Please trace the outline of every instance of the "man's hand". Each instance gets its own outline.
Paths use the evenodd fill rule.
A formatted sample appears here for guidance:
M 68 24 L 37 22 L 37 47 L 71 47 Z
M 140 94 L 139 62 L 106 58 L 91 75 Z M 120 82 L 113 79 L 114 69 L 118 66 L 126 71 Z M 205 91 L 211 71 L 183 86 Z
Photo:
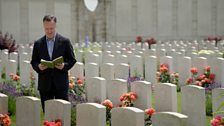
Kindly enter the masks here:
M 64 63 L 60 63 L 62 64 L 57 64 L 54 66 L 58 69 L 62 70 L 64 67 Z
M 38 66 L 41 71 L 42 71 L 48 68 L 47 66 L 40 64 Z

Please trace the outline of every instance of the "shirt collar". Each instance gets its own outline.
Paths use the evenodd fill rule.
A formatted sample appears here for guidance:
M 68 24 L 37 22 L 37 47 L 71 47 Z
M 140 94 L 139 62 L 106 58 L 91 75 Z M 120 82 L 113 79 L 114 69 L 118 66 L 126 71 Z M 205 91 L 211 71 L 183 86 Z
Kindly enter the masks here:
M 48 39 L 46 35 L 46 41 L 54 41 L 55 43 L 55 39 L 56 33 L 53 38 L 49 39 L 49 37 Z

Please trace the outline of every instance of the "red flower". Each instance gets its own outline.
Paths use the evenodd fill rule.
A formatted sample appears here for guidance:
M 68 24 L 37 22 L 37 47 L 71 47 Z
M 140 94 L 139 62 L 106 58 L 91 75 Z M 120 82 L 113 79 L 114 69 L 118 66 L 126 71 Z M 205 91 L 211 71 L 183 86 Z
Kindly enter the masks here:
M 192 74 L 197 74 L 198 73 L 198 69 L 196 68 L 191 68 L 191 70 L 190 70 Z
M 52 122 L 50 122 L 47 120 L 44 121 L 44 126 L 61 126 L 61 120 L 59 119 L 56 120 Z
M 215 74 L 212 74 L 212 72 L 209 76 L 210 81 L 211 80 L 214 80 L 215 78 Z
M 136 43 L 138 43 L 142 42 L 142 37 L 141 36 L 137 36 L 136 39 Z
M 210 122 L 212 126 L 223 126 L 224 124 L 222 123 L 222 119 L 223 120 L 221 116 L 215 116 L 217 117 L 213 118 Z
M 153 108 L 148 108 L 150 109 L 146 109 L 145 112 L 148 116 L 152 116 L 155 112 L 155 109 Z

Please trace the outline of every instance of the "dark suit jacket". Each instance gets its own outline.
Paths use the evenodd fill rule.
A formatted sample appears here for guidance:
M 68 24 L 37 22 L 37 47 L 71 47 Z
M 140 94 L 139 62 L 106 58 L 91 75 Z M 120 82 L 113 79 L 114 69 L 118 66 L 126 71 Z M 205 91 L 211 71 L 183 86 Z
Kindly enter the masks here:
M 48 68 L 42 71 L 39 69 L 38 64 L 40 63 L 41 59 L 48 60 L 50 60 L 50 57 L 48 53 L 47 45 L 46 40 L 46 36 L 44 36 L 38 40 L 34 43 L 33 51 L 32 55 L 31 64 L 33 68 L 38 74 L 38 90 L 43 91 L 49 91 L 52 86 L 57 90 L 68 90 L 68 86 L 69 82 L 68 77 L 68 70 L 73 67 L 73 66 L 76 62 L 75 57 L 73 50 L 73 48 L 70 42 L 70 40 L 56 33 L 54 47 L 52 56 L 52 60 L 60 56 L 63 56 L 64 60 L 64 67 L 62 70 L 56 69 L 58 68 L 50 69 Z

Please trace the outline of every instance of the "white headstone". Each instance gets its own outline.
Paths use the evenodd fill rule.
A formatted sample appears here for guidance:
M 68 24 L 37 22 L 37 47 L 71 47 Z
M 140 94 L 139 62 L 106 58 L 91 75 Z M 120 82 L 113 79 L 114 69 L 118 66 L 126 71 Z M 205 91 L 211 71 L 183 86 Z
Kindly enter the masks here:
M 100 63 L 100 59 L 98 54 L 90 53 L 86 53 L 85 60 L 85 64 L 93 62 L 94 63 L 99 64 Z
M 160 60 L 160 64 L 167 64 L 169 68 L 169 72 L 172 72 L 170 73 L 175 72 L 173 68 L 173 64 L 174 66 L 173 62 L 173 58 L 170 56 L 163 56 L 165 57 L 161 57 Z
M 120 63 L 122 64 L 115 65 L 115 78 L 119 78 L 127 80 L 129 76 L 129 65 L 128 64 Z
M 111 114 L 111 126 L 144 126 L 144 111 L 140 109 L 133 107 L 120 107 L 112 109 Z
M 183 56 L 184 58 L 184 54 L 183 54 L 179 52 L 175 52 L 172 54 L 173 60 L 173 71 L 179 73 L 179 68 L 180 62 L 179 64 L 180 58 L 181 60 Z
M 157 68 L 157 57 L 155 56 L 148 56 L 150 57 L 146 57 L 145 62 L 145 77 L 146 81 L 148 81 L 152 83 L 152 84 L 156 84 L 157 82 L 156 78 Z
M 115 59 L 116 65 L 122 63 L 128 64 L 128 57 L 125 55 L 118 55 L 115 57 L 116 61 Z
M 114 72 L 115 74 L 114 69 L 115 68 L 114 64 L 108 63 L 104 64 L 101 66 L 101 77 L 105 78 L 106 80 L 110 80 L 114 79 Z
M 9 79 L 10 72 L 11 73 L 16 74 L 17 72 L 17 62 L 14 60 L 8 60 L 6 67 L 6 78 Z
M 125 93 L 127 93 L 127 81 L 122 79 L 114 79 L 116 80 L 111 80 L 108 85 L 108 99 L 110 99 L 114 106 L 116 106 L 120 104 L 120 96 Z
M 76 125 L 79 126 L 106 126 L 106 107 L 100 104 L 94 103 L 81 103 L 83 104 L 78 104 L 76 110 L 77 114 L 76 115 Z
M 156 56 L 158 59 L 157 59 L 160 63 L 159 59 L 160 60 L 160 58 L 166 56 L 166 50 L 164 49 L 157 49 L 156 52 Z M 158 48 L 158 47 L 157 46 L 157 48 Z
M 205 104 L 205 100 L 206 102 L 205 95 L 205 89 L 202 87 L 193 85 L 189 85 L 181 88 L 182 106 L 182 112 L 181 112 L 189 117 L 187 124 L 189 126 L 205 126 L 206 116 L 205 109 L 206 111 Z
M 23 63 L 24 60 L 30 61 L 31 58 L 29 54 L 25 52 L 21 52 L 23 53 L 19 53 L 19 62 L 22 63 Z
M 8 96 L 4 94 L 0 93 L 0 114 L 8 114 Z
M 213 58 L 215 59 L 211 61 L 214 62 L 210 65 L 211 67 L 211 73 L 214 73 L 215 75 L 215 82 L 220 83 L 218 84 L 222 84 L 222 80 L 224 72 L 223 74 L 222 72 L 224 69 L 222 64 L 224 64 L 224 59 L 222 58 Z
M 154 93 L 155 103 L 155 107 L 156 111 L 161 112 L 167 111 L 172 112 L 177 112 L 177 98 L 176 85 L 169 83 L 158 83 L 160 84 L 156 84 L 154 90 L 155 88 L 155 95 Z
M 185 85 L 187 79 L 191 77 L 191 71 L 190 73 L 191 65 L 191 58 L 189 57 L 183 57 L 179 59 L 178 72 L 179 70 L 179 77 L 178 84 L 181 86 Z
M 99 68 L 98 64 L 94 63 L 89 63 L 85 64 L 85 79 L 88 79 L 92 77 L 98 77 L 99 75 Z
M 31 82 L 30 77 L 31 68 L 30 61 L 23 61 L 20 65 L 20 80 L 21 84 L 27 86 L 25 87 L 29 87 Z
M 192 58 L 192 67 L 194 67 L 198 69 L 198 75 L 202 75 L 204 73 L 204 69 L 207 65 L 207 59 L 204 57 L 194 57 L 196 58 Z
M 147 109 L 148 108 L 152 107 L 152 84 L 150 82 L 144 81 L 136 81 L 132 83 L 131 86 L 131 91 L 136 93 L 137 95 L 137 99 L 134 103 L 134 106 L 143 110 Z
M 3 50 L 1 54 L 2 68 L 6 68 L 8 61 L 8 52 L 5 50 Z
M 110 63 L 115 64 L 115 56 L 111 54 L 107 55 L 103 55 L 103 60 L 102 58 L 103 62 L 104 63 Z
M 16 126 L 24 126 L 24 124 L 28 126 L 39 126 L 41 125 L 40 110 L 40 106 L 41 104 L 40 99 L 39 99 L 35 97 L 27 96 L 23 96 L 16 99 Z
M 81 50 L 79 50 L 76 54 L 76 58 L 77 62 L 84 62 L 83 56 L 84 54 L 85 53 Z
M 156 112 L 156 113 L 152 115 L 152 122 L 153 126 L 187 126 L 187 124 L 188 116 L 184 115 L 180 113 L 172 112 Z
M 9 54 L 9 59 L 14 60 L 18 62 L 18 53 L 17 52 L 13 52 Z
M 98 77 L 94 77 L 92 78 L 91 78 L 87 80 L 86 81 L 87 97 L 88 102 L 99 102 L 99 103 L 103 102 L 106 98 L 106 80 L 104 78 Z
M 131 76 L 137 76 L 135 75 L 139 76 L 144 77 L 143 72 L 143 60 L 141 56 L 137 55 L 133 55 L 130 61 L 130 72 Z
M 60 119 L 62 124 L 62 126 L 70 126 L 71 124 L 71 103 L 67 101 L 58 99 L 53 99 L 55 100 L 49 100 L 45 101 L 45 116 L 44 116 L 46 120 L 52 121 L 53 120 Z
M 82 80 L 84 79 L 84 67 L 83 63 L 79 62 L 75 62 L 77 63 L 71 68 L 70 72 L 71 76 L 78 78 Z

